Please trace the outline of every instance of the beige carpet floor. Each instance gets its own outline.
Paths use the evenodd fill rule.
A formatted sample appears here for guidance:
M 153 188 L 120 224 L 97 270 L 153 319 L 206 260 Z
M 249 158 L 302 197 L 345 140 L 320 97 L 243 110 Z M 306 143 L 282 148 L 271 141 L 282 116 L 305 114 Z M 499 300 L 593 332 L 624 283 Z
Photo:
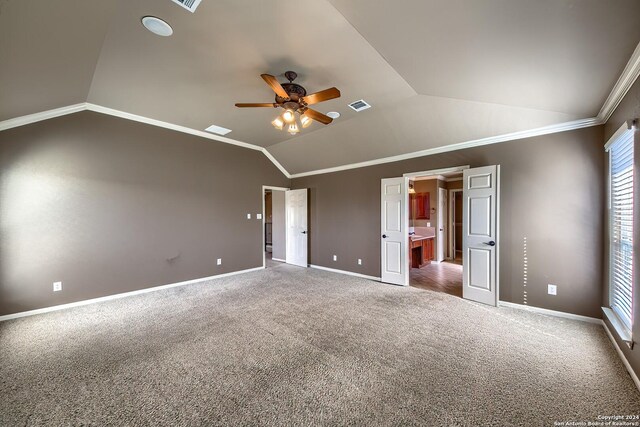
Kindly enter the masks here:
M 389 426 L 396 425 L 447 426 L 552 426 L 556 422 L 590 422 L 607 415 L 640 414 L 640 396 L 601 326 L 529 313 L 518 309 L 485 307 L 448 295 L 412 288 L 401 288 L 338 274 L 277 264 L 267 270 L 0 323 L 0 425 L 280 425 L 284 426 L 329 425 Z

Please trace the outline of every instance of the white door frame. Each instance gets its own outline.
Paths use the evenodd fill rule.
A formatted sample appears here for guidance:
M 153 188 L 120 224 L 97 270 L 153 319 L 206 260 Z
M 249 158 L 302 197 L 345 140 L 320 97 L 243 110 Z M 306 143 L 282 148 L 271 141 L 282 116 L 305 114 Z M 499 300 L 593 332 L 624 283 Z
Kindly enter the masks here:
M 464 191 L 461 189 L 449 189 L 449 216 L 448 220 L 449 232 L 449 243 L 450 241 L 449 250 L 449 255 L 448 259 L 455 260 L 455 231 L 454 227 L 455 203 L 455 193 Z
M 437 200 L 436 235 L 436 262 L 439 263 L 447 259 L 446 243 L 446 239 L 448 232 L 448 228 L 444 226 L 447 224 L 448 209 L 448 204 L 446 200 L 444 207 L 447 212 L 442 212 L 441 207 L 442 203 L 441 196 L 448 197 L 447 189 L 443 187 L 438 187 L 436 182 L 437 194 Z M 442 253 L 442 260 L 440 260 L 440 253 Z M 442 233 L 439 231 L 442 227 Z
M 451 167 L 447 168 L 435 169 L 424 171 L 407 173 L 403 174 L 403 177 L 413 178 L 414 177 L 430 176 L 439 175 L 447 173 L 457 172 L 461 172 L 466 169 L 470 169 L 470 165 L 465 165 L 461 166 Z
M 262 185 L 262 191 L 261 189 L 262 199 L 262 231 L 261 229 L 262 236 L 261 240 L 262 244 L 261 248 L 263 261 L 262 267 L 266 268 L 265 240 L 265 233 L 266 215 L 265 198 L 266 190 L 286 191 L 290 190 L 289 188 L 273 186 Z M 285 240 L 286 238 L 286 228 L 285 230 Z
M 461 172 L 467 169 L 471 169 L 470 165 L 460 165 L 462 166 L 457 166 L 445 168 L 435 169 L 417 172 L 412 172 L 403 174 L 403 177 L 405 177 L 405 188 L 408 188 L 409 179 L 412 178 L 426 176 L 435 176 L 448 173 L 457 172 Z M 408 228 L 409 196 L 407 191 L 405 199 L 405 212 L 407 212 L 407 217 L 406 232 L 407 238 L 405 241 L 405 245 L 403 249 L 407 254 L 409 250 Z M 407 286 L 409 279 L 410 274 L 407 274 Z M 464 257 L 463 262 L 464 264 Z M 382 217 L 382 211 L 381 214 Z

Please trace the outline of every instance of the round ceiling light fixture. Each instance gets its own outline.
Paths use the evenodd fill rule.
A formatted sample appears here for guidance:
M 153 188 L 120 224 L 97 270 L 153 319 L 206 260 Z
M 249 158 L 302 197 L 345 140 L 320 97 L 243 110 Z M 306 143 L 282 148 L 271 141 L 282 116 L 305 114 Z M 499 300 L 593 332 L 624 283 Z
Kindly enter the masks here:
M 340 117 L 340 113 L 338 112 L 333 111 L 326 113 L 327 116 L 333 119 L 336 119 Z
M 143 26 L 151 32 L 157 35 L 165 37 L 173 35 L 173 29 L 168 23 L 161 19 L 153 16 L 144 16 L 141 20 Z

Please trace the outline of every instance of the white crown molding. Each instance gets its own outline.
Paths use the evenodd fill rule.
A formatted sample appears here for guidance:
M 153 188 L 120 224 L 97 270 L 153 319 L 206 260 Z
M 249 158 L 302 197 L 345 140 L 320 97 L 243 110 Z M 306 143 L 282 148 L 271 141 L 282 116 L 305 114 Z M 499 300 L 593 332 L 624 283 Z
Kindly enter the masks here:
M 291 176 L 289 173 L 278 161 L 266 148 L 262 147 L 262 151 L 267 158 L 290 180 Z
M 309 264 L 309 267 L 316 269 L 327 271 L 340 274 L 348 275 L 365 279 L 376 281 L 381 281 L 380 277 L 371 276 L 353 272 L 344 270 L 335 269 L 327 267 L 317 265 Z
M 334 172 L 392 162 L 474 147 L 561 132 L 605 124 L 611 116 L 631 87 L 640 75 L 640 43 L 638 43 L 627 64 L 596 117 L 572 121 L 525 131 L 517 132 L 491 137 L 440 147 L 394 156 L 329 168 L 306 172 L 291 174 L 290 178 L 294 178 Z
M 66 115 L 83 111 L 91 111 L 155 126 L 193 135 L 212 140 L 229 144 L 262 152 L 288 179 L 292 178 L 288 172 L 265 147 L 263 147 L 237 140 L 182 126 L 106 107 L 91 103 L 84 102 L 72 105 L 5 120 L 0 122 L 0 131 L 6 130 Z
M 172 130 L 205 138 L 258 151 L 263 151 L 263 147 L 203 131 L 150 118 L 98 105 L 91 103 L 86 103 L 87 110 L 143 123 Z
M 534 129 L 516 132 L 459 143 L 393 156 L 339 166 L 292 174 L 264 147 L 186 127 L 117 110 L 91 103 L 82 103 L 15 118 L 0 122 L 0 131 L 81 111 L 88 110 L 136 121 L 238 146 L 263 152 L 268 159 L 289 179 L 341 171 L 399 161 L 446 152 L 544 135 L 595 126 L 606 123 L 640 74 L 640 43 L 639 43 L 596 117 L 566 122 Z
M 258 267 L 242 270 L 180 282 L 152 287 L 148 288 L 90 299 L 71 303 L 48 307 L 0 316 L 0 322 L 13 319 L 56 311 L 92 304 L 118 299 L 171 288 L 200 283 L 211 280 L 262 270 L 265 268 L 261 266 Z
M 584 128 L 604 124 L 599 118 L 595 117 L 556 124 L 538 128 L 495 136 L 454 144 L 393 156 L 378 159 L 311 171 L 291 174 L 290 178 L 297 178 L 314 175 L 329 173 L 370 166 L 399 161 L 452 151 L 492 144 L 539 136 Z
M 631 57 L 598 114 L 598 118 L 604 123 L 606 123 L 636 80 L 640 74 L 640 42 L 636 47 Z
M 139 122 L 172 130 L 197 136 L 205 138 L 262 152 L 289 180 L 291 177 L 287 170 L 276 160 L 274 156 L 269 153 L 266 148 L 253 144 L 217 135 L 187 127 L 149 118 L 142 116 L 86 102 L 87 110 L 109 115 L 125 119 Z
M 67 106 L 45 111 L 14 118 L 2 121 L 0 121 L 0 131 L 2 131 L 26 125 L 37 122 L 70 114 L 86 110 L 86 103 L 75 104 Z

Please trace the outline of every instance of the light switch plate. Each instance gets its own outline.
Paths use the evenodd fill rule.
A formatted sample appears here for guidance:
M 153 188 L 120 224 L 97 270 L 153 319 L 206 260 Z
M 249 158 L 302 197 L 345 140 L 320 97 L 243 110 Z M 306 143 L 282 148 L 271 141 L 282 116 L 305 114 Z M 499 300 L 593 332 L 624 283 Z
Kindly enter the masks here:
M 333 255 L 333 261 L 337 261 L 337 255 Z
M 256 218 L 259 220 L 262 219 L 262 214 L 256 214 Z
M 53 285 L 53 291 L 55 292 L 62 291 L 62 282 L 54 282 Z
M 556 285 L 548 284 L 548 294 L 551 295 L 557 295 L 557 287 Z
M 251 215 L 249 212 L 247 215 L 247 219 L 251 219 Z
M 222 263 L 222 262 L 221 258 L 218 258 L 216 262 L 217 265 L 221 265 Z

